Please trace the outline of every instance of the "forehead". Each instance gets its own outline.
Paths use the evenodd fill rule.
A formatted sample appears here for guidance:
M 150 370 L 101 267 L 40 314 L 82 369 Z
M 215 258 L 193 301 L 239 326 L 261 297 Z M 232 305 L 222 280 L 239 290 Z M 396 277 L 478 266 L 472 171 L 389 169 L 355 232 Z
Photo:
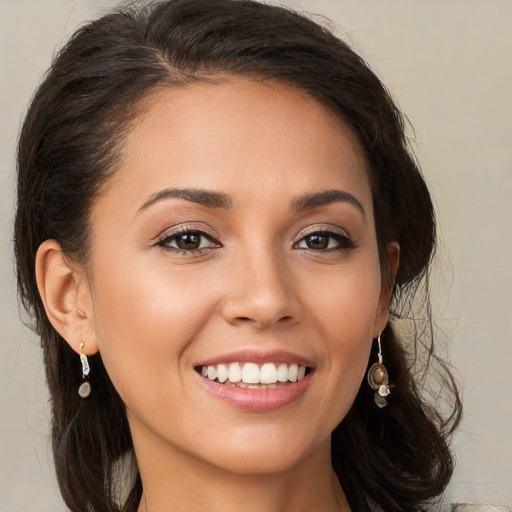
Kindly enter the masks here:
M 184 186 L 217 189 L 238 196 L 249 190 L 252 196 L 271 196 L 273 190 L 299 196 L 305 191 L 338 187 L 354 189 L 364 196 L 361 201 L 368 201 L 371 197 L 365 159 L 356 136 L 340 118 L 305 92 L 282 84 L 238 78 L 215 84 L 200 82 L 184 87 L 170 87 L 157 90 L 139 105 L 138 113 L 121 147 L 121 164 L 109 190 L 130 187 L 132 192 L 151 194 L 159 188 L 174 186 Z

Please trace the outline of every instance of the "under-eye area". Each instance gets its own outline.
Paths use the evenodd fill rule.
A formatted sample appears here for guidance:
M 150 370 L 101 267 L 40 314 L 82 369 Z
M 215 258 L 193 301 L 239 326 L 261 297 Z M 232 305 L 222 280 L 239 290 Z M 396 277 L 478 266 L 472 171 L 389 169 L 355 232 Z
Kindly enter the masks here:
M 203 366 L 198 366 L 194 369 L 205 378 L 218 383 L 242 388 L 255 389 L 275 388 L 292 383 L 298 382 L 314 371 L 311 367 L 294 364 L 268 362 L 260 365 L 250 362 L 241 363 L 235 362 L 233 363 Z

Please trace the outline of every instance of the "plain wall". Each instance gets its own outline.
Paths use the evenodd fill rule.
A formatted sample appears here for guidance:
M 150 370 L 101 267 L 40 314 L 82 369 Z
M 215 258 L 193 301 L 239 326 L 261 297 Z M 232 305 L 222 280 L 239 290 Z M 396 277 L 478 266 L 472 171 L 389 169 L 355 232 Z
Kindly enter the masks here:
M 465 418 L 455 439 L 458 466 L 445 501 L 483 502 L 512 505 L 512 401 L 511 397 L 512 353 L 512 35 L 512 1 L 486 0 L 300 0 L 284 3 L 327 16 L 335 23 L 338 34 L 349 40 L 387 85 L 416 130 L 416 150 L 437 205 L 441 239 L 434 301 L 438 325 L 448 337 L 450 357 L 464 383 Z M 0 0 L 0 321 L 3 337 L 0 347 L 0 512 L 65 511 L 55 483 L 48 444 L 48 398 L 37 339 L 19 323 L 11 245 L 14 195 L 14 154 L 18 129 L 27 104 L 54 51 L 81 21 L 94 17 L 114 2 L 86 0 Z

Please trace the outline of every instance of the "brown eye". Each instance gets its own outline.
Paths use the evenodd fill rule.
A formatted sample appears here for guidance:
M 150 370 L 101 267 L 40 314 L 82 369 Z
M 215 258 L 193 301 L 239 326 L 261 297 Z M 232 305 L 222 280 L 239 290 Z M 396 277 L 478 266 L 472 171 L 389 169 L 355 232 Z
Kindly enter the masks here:
M 219 247 L 219 244 L 209 235 L 203 231 L 184 229 L 166 236 L 157 243 L 157 245 L 169 251 L 176 251 L 184 253 L 192 253 L 212 248 Z
M 196 250 L 200 248 L 201 244 L 201 240 L 202 236 L 196 233 L 185 233 L 175 238 L 177 248 L 185 251 Z
M 318 250 L 327 249 L 329 246 L 329 242 L 330 236 L 323 234 L 315 234 L 305 238 L 305 241 L 308 248 L 314 250 Z
M 297 247 L 301 249 L 306 249 L 314 251 L 330 251 L 343 250 L 355 248 L 355 243 L 348 238 L 349 237 L 339 232 L 321 231 L 316 231 L 305 236 L 298 242 Z

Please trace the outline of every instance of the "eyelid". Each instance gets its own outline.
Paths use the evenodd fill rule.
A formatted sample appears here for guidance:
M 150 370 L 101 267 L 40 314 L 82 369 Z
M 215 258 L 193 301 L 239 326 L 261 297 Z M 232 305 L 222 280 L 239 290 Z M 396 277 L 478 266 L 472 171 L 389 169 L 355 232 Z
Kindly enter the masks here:
M 197 224 L 191 223 L 184 223 L 173 226 L 167 227 L 158 234 L 154 239 L 156 243 L 174 235 L 178 235 L 182 233 L 195 232 L 203 233 L 214 240 L 218 241 L 219 236 L 214 230 L 207 226 L 201 223 Z
M 346 230 L 334 225 L 325 224 L 321 225 L 310 226 L 299 232 L 296 237 L 296 240 L 299 240 L 309 235 L 317 233 L 323 233 L 334 234 L 345 237 L 350 240 L 351 238 L 350 234 Z

